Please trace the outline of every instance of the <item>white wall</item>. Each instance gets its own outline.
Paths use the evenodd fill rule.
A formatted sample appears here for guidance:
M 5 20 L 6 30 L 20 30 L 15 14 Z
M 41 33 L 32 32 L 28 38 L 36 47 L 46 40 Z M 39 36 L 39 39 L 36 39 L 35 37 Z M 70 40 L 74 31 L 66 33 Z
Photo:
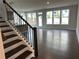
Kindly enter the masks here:
M 0 17 L 3 17 L 3 21 L 4 19 L 8 19 L 6 17 L 6 11 L 4 3 L 3 5 L 3 0 L 0 0 Z
M 76 28 L 77 32 L 76 30 L 77 34 L 78 40 L 79 43 L 79 2 L 78 5 L 78 11 L 77 22 L 77 30 Z
M 2 15 L 2 0 L 0 0 L 0 18 Z

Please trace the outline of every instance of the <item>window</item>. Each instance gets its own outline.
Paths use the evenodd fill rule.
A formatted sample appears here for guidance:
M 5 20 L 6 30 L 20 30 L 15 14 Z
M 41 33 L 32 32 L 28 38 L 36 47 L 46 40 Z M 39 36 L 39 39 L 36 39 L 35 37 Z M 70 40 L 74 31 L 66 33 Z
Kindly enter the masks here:
M 62 15 L 61 18 L 61 24 L 69 24 L 69 9 L 65 9 L 67 10 L 62 10 L 62 14 L 60 15 Z
M 25 13 L 21 13 L 21 15 L 25 20 L 26 18 Z
M 36 13 L 32 13 L 32 19 L 34 23 L 36 20 Z
M 46 19 L 46 24 L 52 24 L 52 23 L 56 25 L 56 24 L 60 24 L 67 25 L 69 24 L 69 14 L 70 10 L 68 9 L 63 9 L 65 10 L 60 10 L 50 11 L 46 12 L 46 17 L 47 21 Z
M 38 15 L 42 15 L 44 13 L 40 12 L 39 11 Z
M 52 24 L 52 11 L 48 11 L 46 14 L 47 24 Z
M 36 18 L 36 13 L 32 13 L 32 16 L 33 26 L 36 26 L 37 23 Z
M 67 10 L 61 10 L 61 11 L 60 13 L 60 10 L 56 11 L 54 11 L 54 24 L 61 24 L 59 23 L 64 24 L 66 24 L 64 25 L 69 24 L 69 9 L 65 9 Z M 59 15 L 61 14 L 61 16 Z M 61 17 L 61 19 L 59 18 Z
M 36 13 L 27 13 L 27 20 L 32 26 L 36 26 L 37 23 L 36 18 Z
M 42 12 L 38 12 L 38 26 L 40 26 L 41 28 L 42 24 L 42 17 L 43 13 Z
M 15 12 L 14 14 L 14 21 L 15 25 L 24 25 L 25 23 Z M 26 21 L 26 18 L 25 13 L 20 13 L 20 14 Z
M 27 16 L 27 21 L 29 22 L 31 19 L 31 13 L 28 13 Z
M 14 13 L 14 23 L 15 25 L 19 25 L 19 21 L 20 21 L 18 16 L 16 16 L 18 15 Z
M 25 13 L 21 13 L 21 15 L 26 21 L 26 18 Z M 22 20 L 20 20 L 21 25 L 22 24 L 24 24 L 26 23 Z
M 53 15 L 54 13 L 54 24 L 60 24 L 60 10 L 56 10 L 58 11 L 54 11 Z
M 31 13 L 27 13 L 27 18 L 28 24 L 29 22 L 32 26 L 32 14 Z
M 38 16 L 38 20 L 39 26 L 42 26 L 42 16 Z

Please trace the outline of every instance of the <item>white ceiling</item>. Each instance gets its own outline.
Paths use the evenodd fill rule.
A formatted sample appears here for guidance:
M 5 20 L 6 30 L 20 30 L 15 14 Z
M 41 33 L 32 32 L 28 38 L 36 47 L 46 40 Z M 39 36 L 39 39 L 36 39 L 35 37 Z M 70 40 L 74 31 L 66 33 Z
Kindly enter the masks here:
M 58 7 L 71 5 L 76 4 L 77 4 L 78 1 L 79 3 L 79 0 L 7 0 L 7 2 L 9 2 L 13 8 L 14 8 L 19 11 L 29 11 L 41 9 L 50 8 Z M 48 1 L 50 1 L 50 4 L 48 5 L 45 3 Z

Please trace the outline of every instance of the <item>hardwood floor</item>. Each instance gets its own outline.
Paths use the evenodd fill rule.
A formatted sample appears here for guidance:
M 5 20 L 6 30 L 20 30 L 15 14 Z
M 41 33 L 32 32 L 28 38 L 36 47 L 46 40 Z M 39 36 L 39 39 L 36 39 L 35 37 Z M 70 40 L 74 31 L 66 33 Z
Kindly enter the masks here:
M 76 32 L 74 31 L 60 30 L 46 30 L 38 29 L 38 41 L 39 51 L 39 55 L 37 59 L 79 59 L 79 47 L 76 35 Z

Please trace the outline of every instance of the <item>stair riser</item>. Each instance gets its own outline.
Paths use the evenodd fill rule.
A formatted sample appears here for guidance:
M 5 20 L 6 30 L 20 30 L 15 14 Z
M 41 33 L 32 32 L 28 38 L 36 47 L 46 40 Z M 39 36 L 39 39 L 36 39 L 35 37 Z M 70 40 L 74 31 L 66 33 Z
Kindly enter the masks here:
M 0 26 L 9 25 L 6 23 L 0 23 Z
M 3 32 L 4 36 L 8 36 L 12 34 L 17 34 L 13 31 L 4 33 Z
M 5 21 L 1 21 L 0 19 L 0 23 L 7 23 Z
M 6 40 L 17 36 L 17 34 L 13 34 L 5 36 L 5 40 L 4 41 Z
M 8 30 L 2 31 L 2 33 L 10 32 L 14 30 L 10 29 Z
M 18 43 L 22 41 L 18 39 L 15 40 L 10 42 L 4 45 L 4 48 L 6 48 Z
M 4 27 L 0 29 L 3 31 L 12 29 L 9 27 Z
M 9 25 L 3 25 L 5 26 L 0 26 L 0 28 L 9 27 Z

